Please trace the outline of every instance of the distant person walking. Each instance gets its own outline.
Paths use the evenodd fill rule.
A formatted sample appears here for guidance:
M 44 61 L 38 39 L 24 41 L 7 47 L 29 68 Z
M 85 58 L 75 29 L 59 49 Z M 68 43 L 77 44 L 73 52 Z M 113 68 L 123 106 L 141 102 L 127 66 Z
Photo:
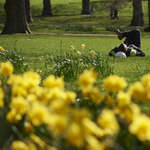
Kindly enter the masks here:
M 113 7 L 111 5 L 110 10 L 110 16 L 112 20 L 113 18 Z
M 116 7 L 115 7 L 114 12 L 114 16 L 113 20 L 114 19 L 116 18 L 117 19 L 119 19 L 118 15 L 118 11 Z
M 95 17 L 93 9 L 93 4 L 90 8 L 90 16 L 91 18 L 93 14 L 93 17 Z

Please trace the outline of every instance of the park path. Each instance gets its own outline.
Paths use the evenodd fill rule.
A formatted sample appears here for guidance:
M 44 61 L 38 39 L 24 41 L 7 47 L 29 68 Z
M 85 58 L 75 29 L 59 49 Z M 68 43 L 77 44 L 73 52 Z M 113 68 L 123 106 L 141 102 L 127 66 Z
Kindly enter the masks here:
M 113 37 L 117 37 L 117 35 L 113 34 L 79 34 L 65 33 L 34 33 L 33 31 L 33 34 L 40 34 L 53 35 L 57 35 L 70 36 L 104 36 Z M 150 37 L 150 35 L 141 35 L 141 37 Z

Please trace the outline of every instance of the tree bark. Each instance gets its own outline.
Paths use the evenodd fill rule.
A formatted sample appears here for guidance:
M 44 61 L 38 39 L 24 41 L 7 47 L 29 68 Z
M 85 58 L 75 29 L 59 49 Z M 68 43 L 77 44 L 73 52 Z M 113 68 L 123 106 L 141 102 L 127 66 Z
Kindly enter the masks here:
M 90 0 L 82 0 L 82 13 L 80 14 L 90 14 L 89 6 L 90 7 L 89 5 L 90 1 Z
M 143 16 L 142 5 L 142 0 L 133 0 L 133 4 L 132 2 L 133 8 L 133 15 L 130 26 L 143 26 L 144 24 Z
M 33 21 L 31 13 L 30 0 L 25 0 L 25 4 L 26 12 L 27 23 L 33 23 Z
M 6 19 L 4 28 L 1 34 L 5 34 L 22 33 L 31 33 L 31 32 L 28 27 L 27 22 L 26 15 L 25 4 L 25 0 L 6 0 L 4 7 L 6 14 Z
M 43 0 L 43 7 L 42 16 L 51 16 L 52 15 L 51 4 L 50 0 Z

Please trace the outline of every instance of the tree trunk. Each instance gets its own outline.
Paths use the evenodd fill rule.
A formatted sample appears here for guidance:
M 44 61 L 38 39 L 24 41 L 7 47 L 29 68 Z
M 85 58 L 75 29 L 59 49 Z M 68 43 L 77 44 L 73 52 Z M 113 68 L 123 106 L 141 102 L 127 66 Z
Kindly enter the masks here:
M 133 15 L 132 20 L 130 26 L 143 26 L 144 24 L 143 16 L 142 5 L 142 0 L 133 0 L 133 4 L 132 2 L 133 8 Z
M 144 31 L 149 32 L 150 30 L 150 0 L 148 0 L 148 13 L 149 25 L 148 27 L 144 29 Z
M 27 22 L 26 15 L 25 4 L 25 0 L 6 0 L 4 7 L 6 14 L 6 19 L 4 28 L 2 32 L 2 34 L 6 34 L 21 33 L 31 33 L 31 32 L 28 27 Z
M 89 5 L 90 1 L 90 0 L 82 0 L 82 13 L 80 14 L 90 14 L 89 6 L 90 7 Z
M 33 21 L 31 13 L 30 0 L 25 0 L 25 4 L 26 12 L 27 23 L 33 23 Z
M 52 15 L 51 4 L 50 0 L 43 0 L 43 7 L 42 16 L 51 16 Z

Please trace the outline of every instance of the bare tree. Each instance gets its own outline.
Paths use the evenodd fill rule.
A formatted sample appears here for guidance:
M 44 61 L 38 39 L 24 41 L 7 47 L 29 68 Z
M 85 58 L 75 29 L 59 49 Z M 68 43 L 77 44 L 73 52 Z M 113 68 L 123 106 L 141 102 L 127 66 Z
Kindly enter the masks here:
M 44 15 L 51 16 L 52 14 L 51 5 L 51 1 L 49 0 L 43 0 L 43 7 L 42 16 L 46 16 Z
M 4 7 L 6 14 L 6 19 L 4 28 L 1 34 L 5 34 L 22 33 L 31 33 L 31 32 L 28 27 L 26 16 L 25 4 L 25 0 L 6 0 L 5 5 L 4 3 Z
M 90 2 L 90 0 L 82 0 L 82 13 L 80 14 L 90 14 L 89 6 Z
M 144 24 L 143 16 L 142 5 L 142 0 L 133 0 L 133 4 L 132 2 L 133 8 L 133 15 L 130 26 L 143 26 Z
M 31 13 L 30 0 L 25 0 L 25 4 L 26 12 L 27 23 L 33 23 L 33 21 Z

